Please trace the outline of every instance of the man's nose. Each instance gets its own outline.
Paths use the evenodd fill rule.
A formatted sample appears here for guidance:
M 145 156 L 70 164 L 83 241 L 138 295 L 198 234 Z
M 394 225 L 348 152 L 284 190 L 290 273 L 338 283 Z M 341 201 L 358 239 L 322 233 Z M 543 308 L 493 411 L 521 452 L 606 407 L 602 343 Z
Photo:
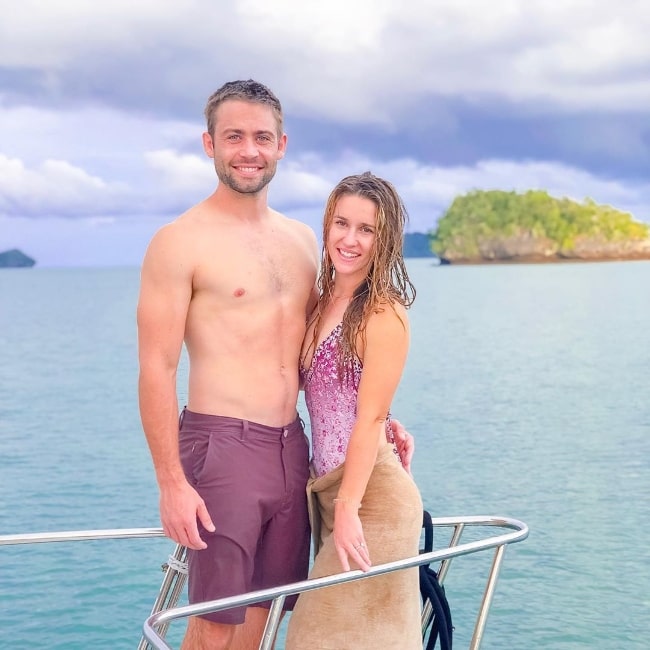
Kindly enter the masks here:
M 258 149 L 257 144 L 253 138 L 247 138 L 242 141 L 241 154 L 242 155 L 249 158 L 253 158 L 257 157 L 258 153 Z

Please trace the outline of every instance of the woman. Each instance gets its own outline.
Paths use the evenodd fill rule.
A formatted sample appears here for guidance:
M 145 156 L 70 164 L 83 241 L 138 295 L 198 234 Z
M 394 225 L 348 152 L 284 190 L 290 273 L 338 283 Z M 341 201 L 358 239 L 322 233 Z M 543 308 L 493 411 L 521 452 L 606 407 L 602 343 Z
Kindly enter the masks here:
M 316 557 L 310 578 L 361 568 L 368 571 L 372 563 L 378 564 L 417 555 L 422 523 L 422 500 L 410 475 L 401 465 L 392 440 L 389 416 L 390 405 L 401 376 L 408 351 L 409 331 L 406 309 L 412 304 L 416 292 L 407 275 L 402 253 L 406 209 L 392 185 L 368 172 L 343 179 L 329 196 L 324 217 L 323 254 L 319 279 L 320 299 L 310 319 L 302 351 L 301 375 L 311 422 L 313 452 L 312 475 L 309 486 Z M 422 649 L 418 571 L 414 568 L 301 594 L 287 629 L 287 650 L 313 648 L 339 650 Z

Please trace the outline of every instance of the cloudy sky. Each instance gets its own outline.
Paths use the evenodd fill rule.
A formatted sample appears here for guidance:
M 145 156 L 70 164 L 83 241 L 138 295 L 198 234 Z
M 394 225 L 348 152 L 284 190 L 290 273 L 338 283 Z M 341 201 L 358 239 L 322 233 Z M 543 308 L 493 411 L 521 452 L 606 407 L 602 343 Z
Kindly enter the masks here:
M 227 80 L 252 77 L 270 86 L 282 100 L 290 147 L 271 186 L 270 205 L 319 229 L 324 201 L 331 187 L 344 175 L 369 169 L 395 183 L 410 210 L 410 231 L 430 231 L 455 196 L 474 188 L 516 190 L 538 188 L 580 200 L 588 196 L 631 212 L 637 219 L 650 222 L 650 15 L 645 0 L 331 0 L 317 3 L 303 0 L 43 0 L 0 1 L 0 251 L 16 247 L 36 258 L 41 266 L 137 265 L 154 230 L 212 192 L 217 179 L 201 147 L 204 105 L 209 94 Z

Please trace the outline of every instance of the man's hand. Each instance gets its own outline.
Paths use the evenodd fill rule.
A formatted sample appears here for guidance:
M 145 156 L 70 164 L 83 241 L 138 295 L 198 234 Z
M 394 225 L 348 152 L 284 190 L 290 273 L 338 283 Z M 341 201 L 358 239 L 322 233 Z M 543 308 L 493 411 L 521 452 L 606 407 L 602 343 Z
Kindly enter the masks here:
M 405 470 L 411 475 L 411 463 L 415 448 L 414 438 L 404 427 L 399 420 L 391 419 L 391 426 L 397 450 L 402 464 Z
M 204 550 L 208 546 L 201 538 L 198 531 L 197 518 L 207 531 L 214 532 L 215 528 L 203 500 L 188 482 L 178 486 L 161 489 L 160 498 L 160 515 L 165 535 L 180 544 L 195 550 Z

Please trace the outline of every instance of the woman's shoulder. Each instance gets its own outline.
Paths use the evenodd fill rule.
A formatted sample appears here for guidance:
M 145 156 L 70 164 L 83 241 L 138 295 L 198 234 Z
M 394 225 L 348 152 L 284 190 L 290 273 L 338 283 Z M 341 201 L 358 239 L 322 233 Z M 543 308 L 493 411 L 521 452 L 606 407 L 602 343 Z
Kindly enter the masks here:
M 407 320 L 407 309 L 401 301 L 389 298 L 382 298 L 377 303 L 375 307 L 371 311 L 370 318 L 377 317 L 381 318 L 382 316 L 389 319 L 393 318 L 397 318 L 400 320 Z
M 387 301 L 371 312 L 367 320 L 363 342 L 363 363 L 365 368 L 370 359 L 379 359 L 381 363 L 386 363 L 387 359 L 393 359 L 398 364 L 402 362 L 406 356 L 409 347 L 410 333 L 409 324 L 406 309 L 402 303 Z
M 381 334 L 389 336 L 398 331 L 403 331 L 408 332 L 408 319 L 407 310 L 403 304 L 396 300 L 382 299 L 369 315 L 366 328 L 369 334 L 372 333 Z

